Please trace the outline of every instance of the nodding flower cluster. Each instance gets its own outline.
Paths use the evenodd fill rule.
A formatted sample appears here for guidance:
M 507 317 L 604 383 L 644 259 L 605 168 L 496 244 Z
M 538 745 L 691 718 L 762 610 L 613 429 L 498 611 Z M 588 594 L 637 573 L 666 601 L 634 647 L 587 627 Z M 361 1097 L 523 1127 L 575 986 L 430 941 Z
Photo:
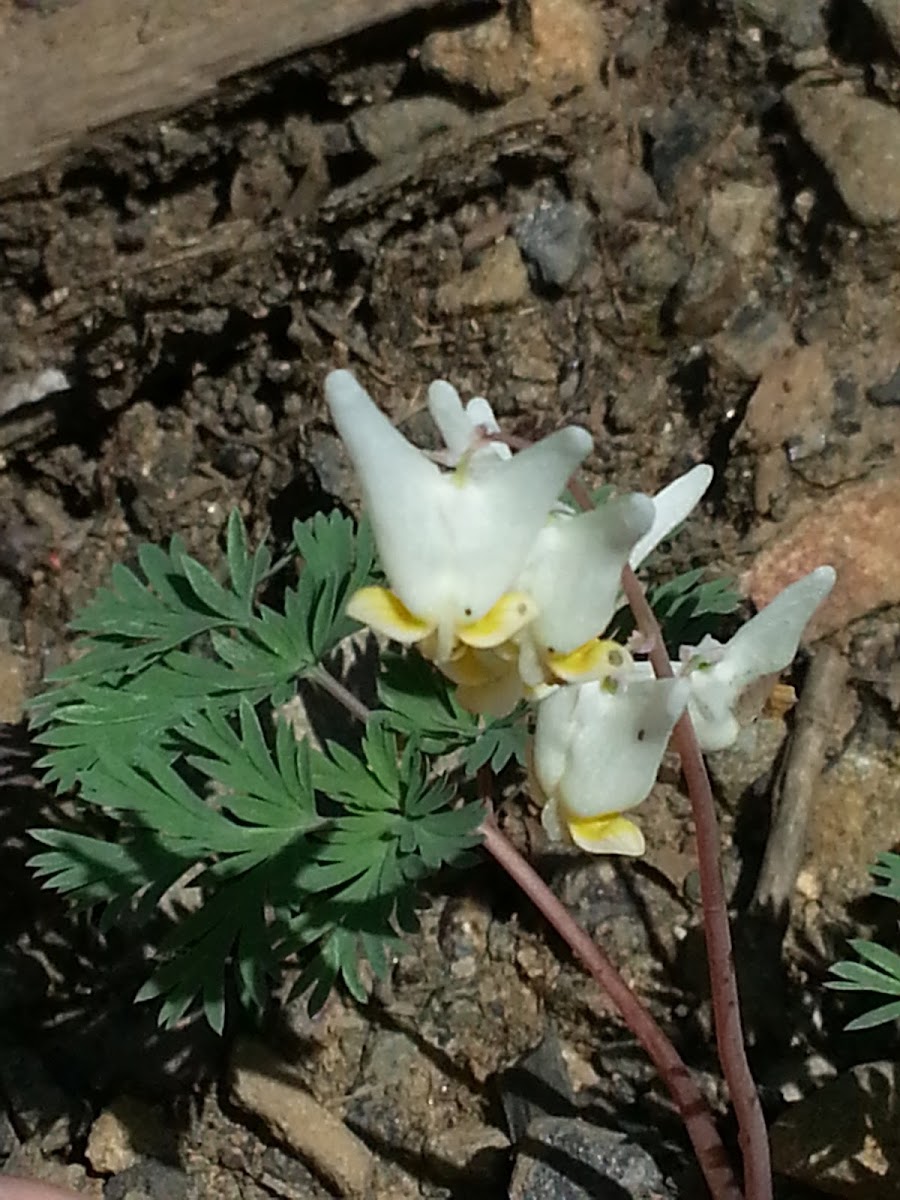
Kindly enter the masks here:
M 416 448 L 396 429 L 347 370 L 337 370 L 325 380 L 330 413 L 355 468 L 389 587 L 364 587 L 349 599 L 348 613 L 373 630 L 404 645 L 413 645 L 456 685 L 459 702 L 472 711 L 500 716 L 525 698 L 538 703 L 531 755 L 532 778 L 547 834 L 593 853 L 642 854 L 645 842 L 638 826 L 622 815 L 642 802 L 650 792 L 675 723 L 688 710 L 704 750 L 727 748 L 738 737 L 738 701 L 754 682 L 778 674 L 793 660 L 806 623 L 834 585 L 835 570 L 823 565 L 789 586 L 723 645 L 710 638 L 682 650 L 672 678 L 656 679 L 649 663 L 629 648 L 603 636 L 621 601 L 621 574 L 627 564 L 634 568 L 695 508 L 713 478 L 709 465 L 696 466 L 653 497 L 631 492 L 580 514 L 559 501 L 566 484 L 593 446 L 588 432 L 569 426 L 515 454 L 502 439 L 493 411 L 482 397 L 463 404 L 452 385 L 438 380 L 428 390 L 428 409 L 446 448 L 433 455 Z

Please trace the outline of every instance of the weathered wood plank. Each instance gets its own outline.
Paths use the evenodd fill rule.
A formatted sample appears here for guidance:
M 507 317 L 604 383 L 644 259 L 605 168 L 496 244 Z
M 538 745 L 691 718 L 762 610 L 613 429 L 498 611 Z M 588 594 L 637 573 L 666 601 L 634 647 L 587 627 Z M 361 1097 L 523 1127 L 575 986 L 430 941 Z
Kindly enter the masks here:
M 252 0 L 82 0 L 41 17 L 33 12 L 0 26 L 0 183 L 44 166 L 86 135 L 135 114 L 180 108 L 213 91 L 221 80 L 245 70 L 435 4 L 438 0 Z

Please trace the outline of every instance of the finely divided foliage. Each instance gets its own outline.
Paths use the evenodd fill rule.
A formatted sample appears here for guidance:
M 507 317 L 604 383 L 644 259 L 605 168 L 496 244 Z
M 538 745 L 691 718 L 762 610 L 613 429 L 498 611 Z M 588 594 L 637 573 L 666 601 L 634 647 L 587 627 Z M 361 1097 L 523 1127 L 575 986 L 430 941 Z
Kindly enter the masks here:
M 836 979 L 828 982 L 827 986 L 835 990 L 862 992 L 894 998 L 855 1018 L 847 1026 L 847 1030 L 861 1030 L 900 1019 L 900 955 L 877 943 L 862 939 L 851 939 L 849 945 L 862 961 L 846 960 L 834 964 L 831 970 Z M 900 902 L 900 854 L 882 853 L 870 869 L 879 883 L 874 893 Z
M 222 581 L 189 555 L 176 537 L 166 550 L 145 544 L 137 554 L 141 575 L 121 565 L 72 625 L 81 636 L 77 660 L 57 673 L 33 707 L 45 778 L 60 790 L 77 789 L 92 833 L 74 827 L 34 830 L 46 848 L 31 861 L 39 877 L 83 908 L 99 908 L 101 923 L 148 922 L 165 892 L 189 884 L 192 904 L 160 943 L 158 968 L 140 996 L 162 996 L 161 1020 L 172 1025 L 199 999 L 212 1026 L 222 1029 L 228 988 L 255 1009 L 264 1004 L 269 980 L 287 958 L 303 962 L 300 990 L 311 989 L 310 1004 L 320 1007 L 338 975 L 357 997 L 365 993 L 358 962 L 365 957 L 376 976 L 383 973 L 403 931 L 415 928 L 415 882 L 422 874 L 457 860 L 475 843 L 481 808 L 456 802 L 447 784 L 431 782 L 414 729 L 386 708 L 369 726 L 360 749 L 328 743 L 323 752 L 297 739 L 281 708 L 305 677 L 358 625 L 344 614 L 346 597 L 373 577 L 374 553 L 369 529 L 335 513 L 294 525 L 294 544 L 302 566 L 297 584 L 283 589 L 279 610 L 258 601 L 260 586 L 275 581 L 268 549 L 249 550 L 241 517 L 235 511 L 228 522 L 226 565 Z M 472 746 L 484 735 L 471 717 L 454 709 L 443 739 L 448 750 Z M 402 710 L 405 692 L 393 693 Z

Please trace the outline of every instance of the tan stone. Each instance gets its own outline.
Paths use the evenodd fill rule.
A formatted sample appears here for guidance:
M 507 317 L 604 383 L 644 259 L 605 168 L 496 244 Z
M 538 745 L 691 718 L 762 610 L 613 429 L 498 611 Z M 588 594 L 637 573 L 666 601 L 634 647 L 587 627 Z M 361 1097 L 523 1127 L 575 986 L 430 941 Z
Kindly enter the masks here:
M 438 289 L 435 300 L 438 311 L 444 314 L 453 314 L 468 310 L 484 310 L 515 306 L 527 295 L 529 288 L 527 270 L 514 238 L 506 237 L 487 250 L 479 264 L 459 277 L 444 284 Z
M 506 13 L 501 13 L 477 24 L 459 29 L 438 31 L 426 38 L 421 55 L 423 65 L 453 84 L 461 84 L 498 99 L 507 99 L 531 85 L 553 96 L 561 95 L 575 87 L 596 84 L 607 49 L 607 39 L 596 10 L 579 0 L 532 0 L 528 22 L 521 28 L 514 27 Z
M 733 181 L 715 189 L 710 197 L 707 224 L 709 234 L 741 260 L 751 260 L 757 257 L 766 246 L 778 211 L 778 190 L 774 185 L 758 186 L 739 181 Z
M 776 536 L 761 552 L 744 578 L 744 586 L 758 607 L 767 603 L 784 587 L 821 564 L 832 564 L 838 573 L 834 591 L 816 613 L 806 631 L 806 641 L 839 630 L 869 612 L 900 603 L 900 478 L 886 478 L 844 486 L 811 512 L 802 517 L 784 533 Z
M 327 1110 L 305 1090 L 288 1064 L 259 1043 L 246 1041 L 237 1044 L 230 1064 L 229 1087 L 231 1098 L 238 1107 L 262 1122 L 272 1137 L 305 1162 L 318 1176 L 341 1196 L 367 1198 L 373 1195 L 371 1188 L 375 1164 L 374 1157 L 362 1141 L 353 1134 L 339 1118 Z
M 173 1160 L 175 1153 L 174 1139 L 163 1127 L 155 1111 L 139 1101 L 129 1097 L 120 1097 L 99 1115 L 91 1128 L 86 1149 L 86 1158 L 95 1172 L 107 1175 L 115 1174 L 132 1166 L 143 1156 L 150 1156 L 163 1160 Z
M 0 648 L 0 721 L 16 724 L 22 720 L 26 698 L 25 669 L 23 659 L 11 649 Z
M 875 227 L 900 223 L 900 112 L 894 107 L 871 98 L 857 95 L 843 87 L 822 87 L 798 82 L 787 88 L 784 95 L 797 121 L 801 134 L 824 164 L 849 211 L 861 224 Z
M 817 344 L 790 349 L 767 366 L 748 404 L 740 432 L 758 449 L 781 447 L 793 437 L 810 438 L 817 430 L 824 433 L 833 405 L 833 388 L 831 375 L 826 363 L 823 345 Z
M 597 81 L 607 46 L 605 33 L 599 21 L 596 7 L 590 8 L 579 0 L 531 0 L 531 33 L 534 49 L 531 65 L 531 79 L 537 86 L 554 94 L 570 84 L 587 86 Z

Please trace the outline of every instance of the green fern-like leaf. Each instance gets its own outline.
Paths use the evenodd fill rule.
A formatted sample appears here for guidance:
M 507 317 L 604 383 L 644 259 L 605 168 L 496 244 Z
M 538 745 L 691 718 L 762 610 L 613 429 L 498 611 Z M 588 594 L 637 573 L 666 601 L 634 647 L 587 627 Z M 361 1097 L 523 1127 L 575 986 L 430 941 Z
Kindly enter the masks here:
M 869 869 L 873 876 L 880 881 L 878 886 L 874 889 L 875 894 L 900 901 L 900 853 L 886 852 L 878 856 L 876 861 Z
M 344 615 L 347 598 L 372 578 L 374 552 L 370 533 L 335 513 L 295 527 L 295 543 L 301 559 L 299 582 L 285 589 L 283 611 L 257 603 L 256 591 L 272 570 L 267 550 L 250 551 L 243 523 L 232 513 L 226 535 L 227 574 L 205 569 L 174 538 L 167 550 L 141 547 L 138 573 L 121 567 L 76 621 L 81 656 L 56 677 L 33 710 L 47 778 L 61 787 L 76 787 L 92 819 L 89 830 L 41 830 L 33 836 L 44 845 L 31 864 L 47 886 L 100 913 L 102 922 L 149 919 L 163 893 L 187 875 L 201 907 L 179 918 L 158 951 L 157 968 L 140 997 L 158 997 L 164 1023 L 177 1023 L 199 1004 L 213 1028 L 223 1029 L 229 994 L 260 1011 L 271 979 L 286 956 L 299 959 L 314 1008 L 338 979 L 361 998 L 369 976 L 383 976 L 416 920 L 416 882 L 427 872 L 461 862 L 478 839 L 479 805 L 456 806 L 447 784 L 431 782 L 415 727 L 417 702 L 375 716 L 367 728 L 359 755 L 333 743 L 322 753 L 298 743 L 275 709 L 355 625 Z M 484 731 L 448 697 L 425 697 L 418 700 L 432 707 L 435 722 L 428 746 L 475 745 Z M 88 835 L 109 826 L 110 839 Z M 503 753 L 499 735 L 489 754 Z
M 862 939 L 852 939 L 849 944 L 862 961 L 846 960 L 838 962 L 831 967 L 831 973 L 838 978 L 827 982 L 826 986 L 833 990 L 870 992 L 879 995 L 900 997 L 900 955 L 880 944 Z M 900 999 L 896 999 L 856 1018 L 847 1025 L 848 1032 L 862 1030 L 897 1019 L 900 1015 Z
M 167 551 L 145 544 L 137 553 L 144 579 L 121 565 L 113 569 L 111 586 L 101 590 L 72 623 L 74 629 L 87 635 L 78 642 L 79 658 L 53 675 L 33 706 L 33 725 L 40 731 L 34 739 L 48 750 L 40 762 L 46 781 L 65 791 L 77 785 L 106 752 L 126 760 L 148 744 L 174 755 L 173 732 L 192 715 L 213 705 L 224 716 L 234 711 L 242 695 L 254 704 L 266 696 L 276 705 L 291 695 L 298 677 L 307 672 L 355 626 L 343 613 L 344 599 L 371 576 L 374 552 L 371 534 L 364 525 L 356 536 L 351 522 L 339 514 L 321 515 L 295 527 L 295 538 L 305 560 L 298 587 L 286 589 L 283 613 L 255 603 L 257 587 L 269 572 L 272 559 L 264 547 L 249 551 L 245 527 L 235 510 L 227 523 L 227 585 L 187 554 L 180 539 L 173 538 Z

